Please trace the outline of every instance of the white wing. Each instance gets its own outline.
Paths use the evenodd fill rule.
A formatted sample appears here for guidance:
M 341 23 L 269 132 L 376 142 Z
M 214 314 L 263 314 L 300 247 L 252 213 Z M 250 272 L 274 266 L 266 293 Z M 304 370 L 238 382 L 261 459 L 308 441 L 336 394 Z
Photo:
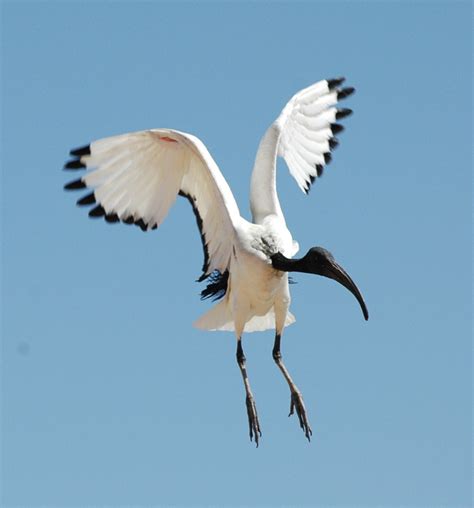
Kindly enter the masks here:
M 338 78 L 329 80 L 322 80 L 299 92 L 291 98 L 277 119 L 270 127 L 261 141 L 255 163 L 251 187 L 251 206 L 253 215 L 258 220 L 271 213 L 282 215 L 275 188 L 275 168 L 277 155 L 284 158 L 292 175 L 303 192 L 307 193 L 315 179 L 321 176 L 325 166 L 331 161 L 331 152 L 338 144 L 335 134 L 342 131 L 343 127 L 335 121 L 352 113 L 351 109 L 339 109 L 335 107 L 338 101 L 355 92 L 353 87 L 338 89 L 345 78 Z
M 178 195 L 186 197 L 192 206 L 201 235 L 204 252 L 203 279 L 217 269 L 223 274 L 228 267 L 234 241 L 234 224 L 240 214 L 231 190 L 215 162 L 202 142 L 192 135 L 169 129 L 153 129 L 106 138 L 93 142 L 88 146 L 70 151 L 74 159 L 65 164 L 65 169 L 91 169 L 81 178 L 66 185 L 67 190 L 82 189 L 88 187 L 94 190 L 77 201 L 78 205 L 97 205 L 88 212 L 91 217 L 104 217 L 107 222 L 122 222 L 139 226 L 144 231 L 154 229 L 161 224 Z

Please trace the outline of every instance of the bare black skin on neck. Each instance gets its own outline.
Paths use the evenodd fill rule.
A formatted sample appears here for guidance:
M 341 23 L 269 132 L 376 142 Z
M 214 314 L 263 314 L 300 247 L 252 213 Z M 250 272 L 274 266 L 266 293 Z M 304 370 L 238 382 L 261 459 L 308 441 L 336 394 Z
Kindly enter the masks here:
M 354 282 L 341 266 L 337 264 L 330 252 L 321 247 L 312 247 L 303 258 L 295 259 L 286 258 L 283 254 L 277 253 L 271 257 L 272 265 L 275 269 L 288 272 L 298 272 L 316 274 L 335 280 L 348 289 L 355 297 L 358 301 L 362 310 L 365 320 L 368 320 L 369 314 L 363 298 L 359 290 Z

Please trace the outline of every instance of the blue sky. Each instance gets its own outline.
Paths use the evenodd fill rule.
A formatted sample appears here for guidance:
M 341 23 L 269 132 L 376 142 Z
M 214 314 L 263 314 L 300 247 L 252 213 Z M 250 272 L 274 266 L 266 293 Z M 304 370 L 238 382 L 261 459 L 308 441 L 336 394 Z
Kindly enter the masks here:
M 470 506 L 471 455 L 471 89 L 471 3 L 470 2 L 191 2 L 3 2 L 2 7 L 2 433 L 2 501 L 4 506 Z M 236 362 L 234 335 L 193 330 L 191 323 L 210 306 L 199 301 L 200 239 L 187 203 L 178 201 L 160 230 L 145 235 L 138 229 L 91 220 L 74 205 L 76 197 L 61 190 L 69 176 L 61 171 L 69 149 L 104 136 L 154 127 L 171 127 L 196 134 L 206 143 L 232 188 L 244 216 L 248 217 L 249 176 L 260 137 L 294 92 L 318 80 L 343 74 L 358 92 L 345 104 L 354 110 L 331 165 L 306 198 L 279 162 L 278 187 L 287 221 L 303 252 L 313 244 L 327 247 L 354 278 L 366 298 L 371 318 L 365 323 L 351 294 L 327 279 L 298 274 L 291 308 L 298 321 L 283 335 L 283 358 L 303 393 L 315 435 L 308 445 L 294 418 L 288 418 L 289 392 L 271 357 L 273 333 L 250 334 L 243 339 L 264 437 L 258 450 L 248 440 L 243 387 Z

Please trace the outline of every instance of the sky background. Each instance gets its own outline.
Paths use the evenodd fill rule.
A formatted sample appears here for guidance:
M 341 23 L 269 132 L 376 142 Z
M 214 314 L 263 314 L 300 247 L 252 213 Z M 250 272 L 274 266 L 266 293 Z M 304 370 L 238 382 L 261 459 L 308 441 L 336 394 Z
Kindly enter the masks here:
M 2 2 L 2 397 L 2 506 L 355 506 L 470 507 L 471 437 L 471 18 L 471 2 L 174 2 Z M 187 202 L 179 200 L 160 229 L 146 235 L 137 228 L 91 220 L 74 203 L 79 196 L 61 190 L 70 177 L 61 170 L 70 149 L 105 136 L 154 127 L 172 127 L 198 135 L 204 141 L 233 189 L 243 215 L 248 218 L 249 177 L 259 139 L 293 93 L 320 79 L 345 75 L 358 92 L 343 105 L 354 109 L 330 167 L 305 198 L 280 161 L 277 185 L 290 229 L 304 252 L 312 245 L 326 246 L 357 282 L 367 301 L 371 319 L 365 323 L 354 297 L 331 280 L 297 274 L 291 309 L 298 321 L 286 330 L 282 344 L 285 362 L 304 395 L 314 435 L 309 445 L 293 417 L 288 419 L 289 391 L 271 356 L 273 332 L 245 335 L 244 347 L 263 432 L 260 449 L 249 443 L 243 384 L 235 359 L 234 335 L 197 331 L 190 324 L 210 306 L 198 300 L 202 255 L 199 235 Z

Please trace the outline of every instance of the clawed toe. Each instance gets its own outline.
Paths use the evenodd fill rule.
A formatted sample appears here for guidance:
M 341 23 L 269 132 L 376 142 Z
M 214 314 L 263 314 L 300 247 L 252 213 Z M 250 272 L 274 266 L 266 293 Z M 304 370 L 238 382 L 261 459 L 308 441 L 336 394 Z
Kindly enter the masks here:
M 247 412 L 248 416 L 250 441 L 251 440 L 255 439 L 256 446 L 258 447 L 259 443 L 259 438 L 262 434 L 261 433 L 260 426 L 257 413 L 256 405 L 253 397 L 247 396 L 246 399 Z
M 306 410 L 304 404 L 303 398 L 300 392 L 296 391 L 291 391 L 291 397 L 290 412 L 288 416 L 293 415 L 296 408 L 296 413 L 298 417 L 301 428 L 305 434 L 306 438 L 310 441 L 312 433 L 312 430 L 309 424 L 307 417 Z

